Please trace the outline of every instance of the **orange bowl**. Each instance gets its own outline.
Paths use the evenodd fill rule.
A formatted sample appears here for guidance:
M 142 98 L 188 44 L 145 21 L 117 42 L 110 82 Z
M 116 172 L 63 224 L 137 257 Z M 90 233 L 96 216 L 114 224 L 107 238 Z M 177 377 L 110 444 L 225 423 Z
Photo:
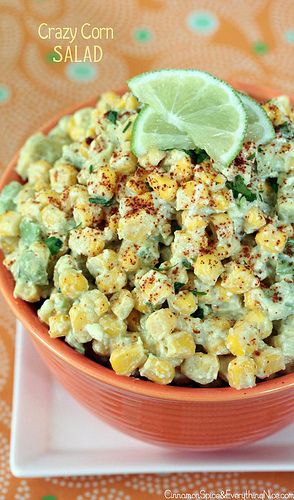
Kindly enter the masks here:
M 158 385 L 148 381 L 119 376 L 109 369 L 83 356 L 59 339 L 49 338 L 47 326 L 39 321 L 33 306 L 13 297 L 14 280 L 9 271 L 3 266 L 3 254 L 0 259 L 0 283 L 2 292 L 10 308 L 28 331 L 45 363 L 63 386 L 80 402 L 99 417 L 118 429 L 140 439 L 159 445 L 197 450 L 212 450 L 226 448 L 251 442 L 264 437 L 280 429 L 294 420 L 294 373 L 289 374 L 260 383 L 252 389 L 238 391 L 230 387 L 218 388 L 190 388 Z M 268 99 L 281 93 L 267 88 L 233 82 L 234 86 L 248 93 L 258 100 Z M 17 153 L 8 166 L 0 181 L 0 189 L 13 180 L 19 179 L 14 169 L 19 155 Z M 46 133 L 55 126 L 63 112 L 40 129 Z M 85 106 L 94 105 L 93 100 L 73 107 L 67 112 L 71 113 Z

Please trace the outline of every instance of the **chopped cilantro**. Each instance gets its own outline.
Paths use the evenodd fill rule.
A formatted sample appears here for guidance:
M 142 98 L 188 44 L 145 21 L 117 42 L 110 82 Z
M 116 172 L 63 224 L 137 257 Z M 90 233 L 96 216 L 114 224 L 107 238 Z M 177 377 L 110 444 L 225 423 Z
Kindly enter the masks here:
M 89 168 L 89 172 L 92 173 L 93 171 L 93 165 L 90 165 Z
M 198 307 L 196 311 L 191 315 L 191 317 L 203 319 L 204 317 L 204 313 L 203 309 Z
M 105 200 L 104 198 L 100 197 L 95 197 L 93 198 L 89 198 L 89 202 L 94 204 L 103 206 L 107 207 L 111 205 L 113 202 L 113 198 L 109 200 Z
M 126 132 L 131 125 L 131 121 L 129 121 L 125 127 L 124 126 L 123 133 Z
M 50 237 L 45 240 L 45 244 L 46 244 L 52 256 L 58 254 L 59 251 L 63 245 L 63 241 L 58 238 L 53 236 L 51 237 Z
M 112 122 L 114 124 L 116 124 L 118 113 L 118 112 L 112 110 L 108 112 L 107 116 L 108 120 Z
M 239 194 L 240 194 L 245 197 L 247 201 L 253 201 L 256 199 L 256 195 L 251 191 L 249 190 L 243 180 L 242 176 L 238 175 L 235 178 L 232 182 L 228 181 L 226 182 L 226 186 L 230 189 L 232 190 L 234 198 L 237 198 Z
M 186 154 L 188 154 L 194 164 L 198 164 L 209 158 L 209 156 L 206 152 L 206 151 L 199 148 L 194 149 L 196 150 L 184 150 Z
M 207 292 L 205 292 L 197 291 L 196 289 L 194 290 L 190 290 L 192 294 L 197 296 L 198 295 L 200 296 L 207 295 Z
M 176 282 L 175 281 L 174 286 L 175 293 L 178 293 L 180 290 L 185 284 L 180 282 Z
M 255 158 L 255 153 L 253 153 L 249 156 L 248 157 L 247 159 L 250 160 L 254 160 Z
M 183 259 L 182 261 L 182 265 L 187 269 L 191 269 L 192 265 L 187 259 Z
M 73 230 L 75 230 L 81 227 L 82 225 L 82 223 L 80 223 L 74 226 L 69 229 L 69 232 Z

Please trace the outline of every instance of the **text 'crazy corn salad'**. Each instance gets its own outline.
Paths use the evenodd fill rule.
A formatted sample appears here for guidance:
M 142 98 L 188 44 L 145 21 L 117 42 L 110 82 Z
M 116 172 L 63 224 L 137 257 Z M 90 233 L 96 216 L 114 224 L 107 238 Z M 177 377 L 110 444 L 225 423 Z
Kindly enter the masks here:
M 253 387 L 258 381 L 292 370 L 294 358 L 293 258 L 294 180 L 294 115 L 287 96 L 276 97 L 263 106 L 275 128 L 275 138 L 268 144 L 262 146 L 246 141 L 240 153 L 228 167 L 222 167 L 202 150 L 152 150 L 137 158 L 131 151 L 132 128 L 140 107 L 138 100 L 130 92 L 120 96 L 111 91 L 101 96 L 95 108 L 85 108 L 61 119 L 56 127 L 46 136 L 40 133 L 30 137 L 21 151 L 16 171 L 25 183 L 13 181 L 4 188 L 0 197 L 0 245 L 5 257 L 4 263 L 15 279 L 14 296 L 38 304 L 38 317 L 48 325 L 51 338 L 60 337 L 78 351 L 112 368 L 119 375 L 140 376 L 159 384 L 168 384 L 216 387 L 228 384 L 237 389 Z

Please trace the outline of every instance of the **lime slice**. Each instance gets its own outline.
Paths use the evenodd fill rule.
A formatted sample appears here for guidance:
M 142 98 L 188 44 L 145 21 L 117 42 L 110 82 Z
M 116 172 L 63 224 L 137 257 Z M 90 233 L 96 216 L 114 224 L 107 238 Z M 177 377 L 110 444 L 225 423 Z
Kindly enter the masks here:
M 245 94 L 238 92 L 240 98 L 245 108 L 247 116 L 248 122 L 247 131 L 245 137 L 245 141 L 252 141 L 258 144 L 265 144 L 273 140 L 275 136 L 275 131 L 271 121 L 265 111 L 260 105 L 257 101 Z
M 181 131 L 173 125 L 165 121 L 160 115 L 156 114 L 150 106 L 145 105 L 139 114 L 135 121 L 132 133 L 131 147 L 133 152 L 136 156 L 140 156 L 155 148 L 160 150 L 175 149 L 194 149 L 195 147 L 192 139 L 185 132 Z
M 242 147 L 247 125 L 246 111 L 235 90 L 224 82 L 205 72 L 194 70 L 175 70 L 171 69 L 144 73 L 133 78 L 128 83 L 130 88 L 140 101 L 151 106 L 151 108 L 167 122 L 188 135 L 193 140 L 194 146 L 205 150 L 210 157 L 227 166 L 237 155 Z M 139 136 L 135 141 L 138 147 Z

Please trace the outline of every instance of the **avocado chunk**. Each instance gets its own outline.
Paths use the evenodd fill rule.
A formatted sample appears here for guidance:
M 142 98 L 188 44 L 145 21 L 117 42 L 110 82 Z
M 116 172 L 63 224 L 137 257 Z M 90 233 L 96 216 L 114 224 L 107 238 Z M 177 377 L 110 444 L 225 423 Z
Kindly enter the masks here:
M 47 272 L 48 258 L 43 252 L 38 253 L 29 248 L 23 251 L 20 256 L 18 260 L 18 277 L 26 282 L 32 283 L 36 285 L 48 285 L 48 276 Z
M 20 190 L 21 190 L 22 186 L 19 182 L 15 181 L 12 181 L 12 182 L 5 186 L 2 191 L 0 197 L 0 214 L 1 214 L 7 211 L 14 210 L 16 209 L 15 199 Z
M 23 242 L 28 246 L 37 241 L 40 241 L 42 233 L 40 225 L 25 218 L 21 221 L 20 226 L 20 236 Z

